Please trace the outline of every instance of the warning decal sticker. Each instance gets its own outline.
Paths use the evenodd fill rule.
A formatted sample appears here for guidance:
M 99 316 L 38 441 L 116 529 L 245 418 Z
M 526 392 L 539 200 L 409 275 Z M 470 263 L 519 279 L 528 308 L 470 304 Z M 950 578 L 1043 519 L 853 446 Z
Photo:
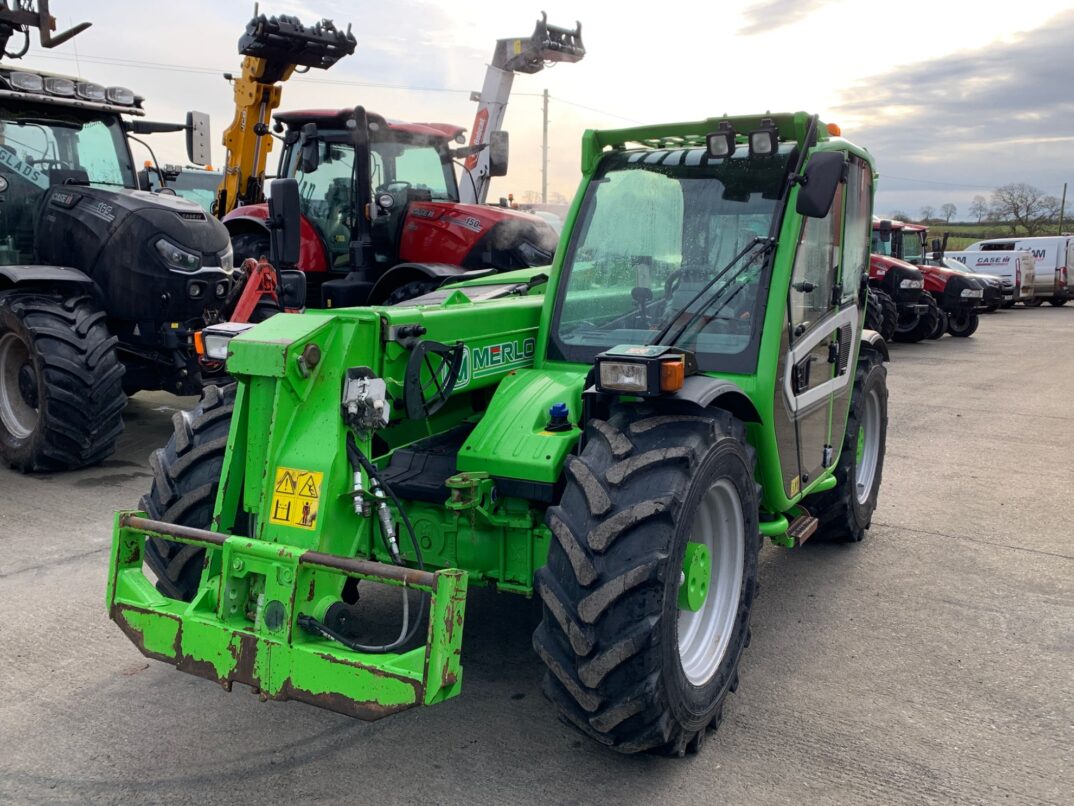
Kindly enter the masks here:
M 315 528 L 319 505 L 320 492 L 323 479 L 323 473 L 280 467 L 276 470 L 270 517 L 270 523 L 285 525 L 311 530 Z

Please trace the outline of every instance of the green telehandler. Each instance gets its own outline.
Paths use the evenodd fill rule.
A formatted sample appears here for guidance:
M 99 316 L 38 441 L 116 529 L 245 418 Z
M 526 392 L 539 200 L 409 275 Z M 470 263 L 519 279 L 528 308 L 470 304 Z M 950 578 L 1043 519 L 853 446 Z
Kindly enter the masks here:
M 151 459 L 155 480 L 139 511 L 116 514 L 107 596 L 110 616 L 145 655 L 225 685 L 245 683 L 266 699 L 296 699 L 367 720 L 444 700 L 460 692 L 462 635 L 468 585 L 539 598 L 543 613 L 532 644 L 547 669 L 544 690 L 564 720 L 619 752 L 693 753 L 721 718 L 726 694 L 735 690 L 758 585 L 758 554 L 764 538 L 789 549 L 817 534 L 859 542 L 870 524 L 881 480 L 887 423 L 886 348 L 880 335 L 863 329 L 874 173 L 870 156 L 813 116 L 794 112 L 585 133 L 582 145 L 582 178 L 552 267 L 470 278 L 401 305 L 282 314 L 256 326 L 222 325 L 204 331 L 206 353 L 225 358 L 234 385 L 209 388 L 197 409 L 175 416 L 175 434 Z M 296 189 L 283 179 L 272 189 L 277 254 L 291 254 Z M 384 623 L 385 591 L 399 598 L 402 627 Z M 382 596 L 370 611 L 366 591 Z

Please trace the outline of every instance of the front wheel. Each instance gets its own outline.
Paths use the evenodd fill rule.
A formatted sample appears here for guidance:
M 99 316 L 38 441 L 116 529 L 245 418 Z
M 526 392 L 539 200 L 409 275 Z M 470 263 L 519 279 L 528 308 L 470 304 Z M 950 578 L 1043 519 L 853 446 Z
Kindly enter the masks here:
M 225 387 L 207 386 L 198 404 L 193 410 L 176 413 L 173 417 L 174 432 L 164 448 L 156 450 L 150 457 L 153 480 L 150 492 L 141 498 L 140 507 L 152 519 L 202 529 L 210 529 L 235 399 L 236 385 L 231 384 Z M 166 596 L 184 601 L 191 601 L 199 586 L 205 549 L 152 537 L 146 543 L 145 560 L 158 579 L 156 588 Z
M 1055 307 L 1062 307 L 1067 303 L 1068 299 L 1064 297 L 1062 298 L 1053 298 L 1049 299 L 1049 304 Z
M 977 330 L 979 323 L 979 316 L 975 311 L 969 310 L 960 310 L 953 313 L 948 316 L 947 332 L 952 336 L 965 338 L 971 336 Z
M 1038 308 L 1044 303 L 1044 299 L 1040 297 L 1036 297 L 1032 299 L 1023 302 L 1024 306 L 1027 307 Z
M 116 338 L 109 333 L 105 315 L 88 296 L 82 295 L 66 298 L 38 291 L 13 291 L 0 294 L 0 455 L 7 464 L 23 472 L 71 470 L 98 463 L 110 455 L 123 428 L 122 414 L 128 400 L 124 392 L 124 369 L 116 354 Z
M 759 538 L 757 486 L 753 478 L 753 450 L 746 444 L 743 424 L 726 413 L 652 414 L 621 406 L 608 421 L 591 421 L 582 455 L 570 459 L 566 471 L 567 484 L 559 506 L 551 507 L 546 517 L 553 536 L 546 566 L 537 572 L 536 586 L 544 605 L 542 620 L 534 635 L 534 647 L 547 667 L 544 690 L 565 720 L 599 742 L 625 753 L 648 751 L 677 756 L 698 749 L 708 729 L 718 726 L 727 694 L 737 688 L 739 661 L 749 639 L 749 621 L 757 586 Z
M 837 485 L 830 492 L 821 493 L 806 501 L 806 506 L 814 506 L 825 536 L 848 542 L 861 542 L 869 526 L 877 504 L 886 448 L 887 404 L 886 369 L 878 352 L 864 347 L 857 366 L 845 434 L 835 474 Z

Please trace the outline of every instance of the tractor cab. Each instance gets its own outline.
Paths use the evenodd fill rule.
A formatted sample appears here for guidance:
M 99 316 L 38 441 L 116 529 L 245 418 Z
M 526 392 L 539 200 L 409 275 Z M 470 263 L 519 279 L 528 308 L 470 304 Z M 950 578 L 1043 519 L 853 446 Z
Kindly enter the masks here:
M 380 265 L 397 263 L 402 224 L 411 202 L 458 202 L 459 196 L 450 149 L 452 141 L 461 142 L 464 129 L 450 124 L 402 123 L 367 112 L 370 130 L 369 149 L 370 193 L 374 208 L 371 213 L 374 260 Z M 277 119 L 286 129 L 280 174 L 298 179 L 300 191 L 300 208 L 324 243 L 330 268 L 348 267 L 350 246 L 362 195 L 355 186 L 356 172 L 353 109 L 337 110 L 309 110 L 278 114 Z
M 141 114 L 141 100 L 127 89 L 94 85 L 61 76 L 48 76 L 14 70 L 0 72 L 0 229 L 4 234 L 0 249 L 0 265 L 28 264 L 34 262 L 34 234 L 44 198 L 54 186 L 71 184 L 103 189 L 138 188 L 123 130 L 119 107 L 128 113 Z M 100 95 L 99 102 L 87 101 Z

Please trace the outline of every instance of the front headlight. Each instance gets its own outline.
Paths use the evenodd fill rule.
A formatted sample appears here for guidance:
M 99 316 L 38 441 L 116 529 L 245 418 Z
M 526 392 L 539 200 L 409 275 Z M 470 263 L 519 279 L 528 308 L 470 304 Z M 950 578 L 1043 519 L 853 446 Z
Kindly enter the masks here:
M 232 247 L 229 245 L 225 250 L 219 254 L 220 267 L 228 274 L 232 273 L 234 269 L 234 255 Z
M 900 283 L 900 289 L 918 289 L 923 288 L 923 280 L 911 279 L 903 279 Z
M 961 290 L 961 298 L 979 298 L 983 296 L 983 290 L 979 289 L 974 289 L 969 288 Z
M 169 267 L 186 272 L 194 272 L 201 268 L 202 263 L 200 255 L 186 250 L 176 245 L 167 239 L 162 237 L 157 240 L 154 245 L 164 261 Z
M 199 354 L 211 359 L 220 360 L 227 360 L 230 340 L 253 327 L 253 323 L 240 323 L 226 322 L 210 326 L 195 334 L 195 348 Z
M 641 363 L 604 361 L 599 363 L 599 372 L 600 386 L 605 389 L 623 392 L 645 393 L 648 388 L 647 366 Z

